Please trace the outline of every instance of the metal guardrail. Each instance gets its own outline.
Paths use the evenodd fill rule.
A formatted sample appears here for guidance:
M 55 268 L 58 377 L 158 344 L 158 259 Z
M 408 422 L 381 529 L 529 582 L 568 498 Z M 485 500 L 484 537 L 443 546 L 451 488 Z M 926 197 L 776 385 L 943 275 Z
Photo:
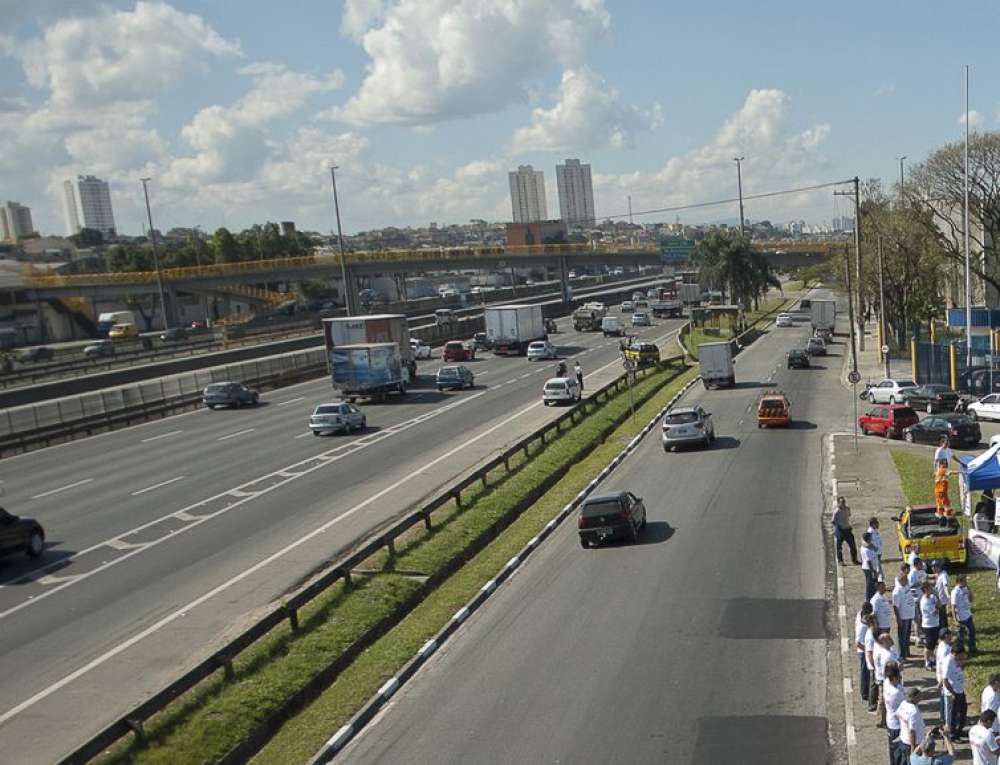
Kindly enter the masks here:
M 423 506 L 374 534 L 350 553 L 336 561 L 329 570 L 272 609 L 259 620 L 183 675 L 124 715 L 60 761 L 59 765 L 82 765 L 101 753 L 127 734 L 134 733 L 140 742 L 145 741 L 144 723 L 181 695 L 222 668 L 228 679 L 235 679 L 234 658 L 287 619 L 293 633 L 299 630 L 298 612 L 326 589 L 341 581 L 351 587 L 353 570 L 373 555 L 385 548 L 392 557 L 396 554 L 394 541 L 414 526 L 422 523 L 428 531 L 433 529 L 433 514 L 453 501 L 462 509 L 462 492 L 480 483 L 487 487 L 489 474 L 501 465 L 509 473 L 511 459 L 522 452 L 529 458 L 533 444 L 544 444 L 561 433 L 567 422 L 571 426 L 597 409 L 628 385 L 628 375 L 622 374 L 558 417 L 525 437 L 454 484 L 444 489 Z M 379 624 L 372 628 L 376 635 L 367 640 L 363 637 L 345 652 L 351 660 L 386 630 L 387 625 Z M 634 373 L 640 378 L 673 364 L 684 365 L 684 356 L 678 355 L 661 361 L 658 365 L 643 368 Z M 345 661 L 342 655 L 333 664 L 337 671 L 342 670 Z M 603 437 L 618 426 L 618 422 L 610 424 Z

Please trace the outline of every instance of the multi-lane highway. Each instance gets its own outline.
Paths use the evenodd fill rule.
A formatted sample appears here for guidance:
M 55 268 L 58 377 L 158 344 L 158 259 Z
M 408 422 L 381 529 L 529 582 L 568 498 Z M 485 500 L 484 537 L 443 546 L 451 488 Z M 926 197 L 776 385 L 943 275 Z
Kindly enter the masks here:
M 522 358 L 494 358 L 488 355 L 467 364 L 475 372 L 477 388 L 468 392 L 438 393 L 430 377 L 440 361 L 421 362 L 422 381 L 404 400 L 366 406 L 369 432 L 349 437 L 314 438 L 305 425 L 314 405 L 333 397 L 326 379 L 274 391 L 255 409 L 198 411 L 0 461 L 9 511 L 39 518 L 47 529 L 49 547 L 41 564 L 14 557 L 0 563 L 0 731 L 6 763 L 53 761 L 209 653 L 217 643 L 358 538 L 558 412 L 541 406 L 540 389 L 554 362 L 531 363 Z M 555 339 L 564 356 L 581 360 L 590 390 L 620 373 L 617 340 L 597 333 L 575 333 L 563 319 Z M 667 355 L 676 347 L 666 340 L 681 322 L 663 321 L 638 333 L 645 339 L 659 338 Z
M 821 522 L 821 434 L 850 424 L 851 398 L 838 381 L 846 346 L 842 338 L 813 370 L 786 370 L 784 351 L 805 345 L 809 320 L 802 314 L 795 328 L 774 329 L 738 357 L 736 390 L 706 392 L 696 385 L 684 403 L 700 403 L 713 414 L 718 441 L 713 449 L 665 454 L 655 431 L 597 491 L 626 489 L 644 498 L 650 522 L 639 544 L 581 550 L 573 522 L 564 524 L 527 563 L 394 698 L 378 718 L 338 758 L 348 763 L 623 763 L 671 763 L 765 765 L 827 762 L 825 570 Z M 793 404 L 794 425 L 790 429 L 758 430 L 753 412 L 758 395 L 772 384 L 786 392 Z

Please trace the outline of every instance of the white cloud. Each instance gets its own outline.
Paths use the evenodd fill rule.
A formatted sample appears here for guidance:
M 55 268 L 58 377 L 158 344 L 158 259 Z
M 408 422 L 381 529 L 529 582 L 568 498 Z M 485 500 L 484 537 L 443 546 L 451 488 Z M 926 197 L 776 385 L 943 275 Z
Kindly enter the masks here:
M 977 110 L 970 110 L 968 113 L 968 119 L 970 128 L 974 128 L 980 126 L 984 121 L 983 117 Z M 966 123 L 966 115 L 964 112 L 957 118 L 957 124 L 964 126 Z
M 384 18 L 385 10 L 385 0 L 345 0 L 341 24 L 341 33 L 359 40 L 367 30 Z
M 344 105 L 320 115 L 358 125 L 381 124 L 422 124 L 501 110 L 510 103 L 527 100 L 532 81 L 555 66 L 575 68 L 584 62 L 588 48 L 606 32 L 610 18 L 601 0 L 400 0 L 377 16 L 359 14 L 366 24 L 380 23 L 361 34 L 362 45 L 372 61 L 358 92 Z
M 532 111 L 532 125 L 516 131 L 512 143 L 513 152 L 546 151 L 576 151 L 586 149 L 619 149 L 632 146 L 634 132 L 657 128 L 662 122 L 661 108 L 657 104 L 649 111 L 643 111 L 634 106 L 622 104 L 619 92 L 598 75 L 585 68 L 564 71 L 554 106 L 549 109 L 537 108 Z

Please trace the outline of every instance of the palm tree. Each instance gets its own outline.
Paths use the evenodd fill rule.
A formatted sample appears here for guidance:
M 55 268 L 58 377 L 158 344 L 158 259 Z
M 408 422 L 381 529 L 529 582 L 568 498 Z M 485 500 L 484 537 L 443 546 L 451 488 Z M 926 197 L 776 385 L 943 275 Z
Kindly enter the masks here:
M 763 253 L 750 249 L 750 267 L 753 299 L 755 311 L 759 308 L 759 300 L 766 295 L 768 289 L 772 287 L 782 290 L 782 285 L 774 271 L 770 262 Z

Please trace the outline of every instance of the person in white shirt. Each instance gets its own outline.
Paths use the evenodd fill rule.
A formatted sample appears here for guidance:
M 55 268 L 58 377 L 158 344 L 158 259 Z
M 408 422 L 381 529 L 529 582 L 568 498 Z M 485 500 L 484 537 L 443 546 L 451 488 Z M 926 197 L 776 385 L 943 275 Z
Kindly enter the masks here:
M 939 602 L 940 616 L 940 624 L 942 628 L 948 628 L 948 605 L 950 601 L 950 584 L 944 561 L 939 560 L 935 560 L 932 565 L 933 572 L 935 573 L 934 590 Z
M 952 614 L 958 626 L 958 641 L 966 644 L 969 655 L 975 654 L 977 650 L 976 637 L 976 632 L 971 609 L 972 603 L 972 594 L 967 585 L 967 577 L 963 574 L 958 574 L 956 578 L 956 584 L 951 593 Z
M 922 595 L 919 600 L 920 622 L 925 637 L 925 668 L 929 670 L 933 667 L 933 656 L 938 640 L 938 632 L 940 627 L 938 601 L 929 582 L 925 581 L 922 586 Z
M 908 583 L 909 566 L 903 563 L 901 572 L 896 580 L 891 596 L 892 607 L 895 614 L 901 659 L 905 660 L 910 658 L 909 652 L 912 626 L 916 605 Z
M 873 648 L 872 653 L 875 682 L 881 691 L 885 678 L 885 667 L 890 663 L 894 663 L 898 666 L 899 659 L 898 654 L 893 646 L 893 640 L 889 633 L 879 635 Z M 883 698 L 880 693 L 877 699 L 877 727 L 886 727 L 886 709 Z
M 972 726 L 969 731 L 969 742 L 973 757 L 973 765 L 997 765 L 1000 758 L 1000 744 L 997 740 L 997 735 L 994 730 L 998 715 L 991 709 L 984 709 L 980 714 L 978 723 Z
M 950 445 L 949 438 L 946 436 L 942 436 L 939 442 L 939 446 L 935 449 L 932 465 L 936 467 L 942 459 L 943 460 L 950 465 L 953 455 Z
M 910 570 L 908 576 L 909 583 L 915 604 L 920 600 L 923 582 L 928 578 L 923 560 L 918 557 L 914 557 L 910 563 Z M 921 620 L 918 617 L 915 621 L 917 636 L 917 647 L 922 646 L 924 642 Z
M 981 694 L 981 702 L 980 707 L 981 711 L 992 710 L 995 714 L 1000 708 L 1000 673 L 995 672 L 990 675 L 988 681 Z M 1000 726 L 998 726 L 998 732 L 1000 732 Z
M 965 653 L 960 649 L 952 652 L 945 661 L 945 668 L 942 674 L 942 683 L 945 695 L 947 718 L 946 726 L 953 740 L 962 737 L 967 717 L 967 700 L 965 690 L 965 682 L 964 665 Z
M 875 591 L 875 585 L 880 569 L 878 558 L 877 554 L 874 549 L 870 533 L 866 532 L 862 535 L 862 544 L 860 550 L 861 565 L 865 580 L 865 600 L 870 600 Z
M 920 689 L 913 687 L 906 690 L 906 698 L 897 709 L 897 718 L 900 724 L 899 745 L 899 761 L 909 763 L 911 753 L 923 742 L 925 735 L 925 725 L 918 705 L 920 700 Z
M 881 569 L 881 562 L 883 551 L 883 547 L 882 540 L 879 528 L 880 528 L 878 519 L 874 517 L 870 518 L 868 528 L 866 529 L 867 533 L 871 535 L 871 542 L 880 563 L 880 571 Z
M 938 636 L 938 640 L 935 650 L 935 658 L 934 665 L 935 677 L 938 690 L 939 714 L 942 726 L 947 726 L 948 716 L 948 702 L 945 695 L 944 684 L 944 674 L 947 659 L 951 655 L 953 646 L 953 637 L 948 629 L 940 629 Z
M 886 597 L 886 586 L 884 581 L 878 581 L 876 584 L 876 590 L 870 600 L 876 620 L 879 634 L 888 633 L 891 627 L 892 611 L 892 607 L 889 598 Z
M 866 624 L 868 628 L 864 638 L 865 658 L 870 676 L 868 702 L 868 710 L 872 712 L 877 710 L 878 693 L 879 689 L 878 684 L 875 679 L 874 653 L 876 645 L 877 628 L 875 618 L 873 614 L 869 614 L 866 618 Z
M 872 612 L 872 607 L 869 602 L 865 602 L 856 616 L 855 623 L 855 642 L 856 650 L 859 660 L 859 681 L 858 685 L 862 700 L 867 703 L 869 693 L 869 686 L 871 677 L 866 658 L 865 642 L 868 630 L 868 619 Z
M 898 708 L 905 698 L 905 690 L 900 672 L 899 664 L 890 661 L 885 667 L 882 695 L 885 711 L 885 720 L 888 736 L 889 762 L 893 764 L 898 762 L 897 754 L 900 725 L 898 717 Z

